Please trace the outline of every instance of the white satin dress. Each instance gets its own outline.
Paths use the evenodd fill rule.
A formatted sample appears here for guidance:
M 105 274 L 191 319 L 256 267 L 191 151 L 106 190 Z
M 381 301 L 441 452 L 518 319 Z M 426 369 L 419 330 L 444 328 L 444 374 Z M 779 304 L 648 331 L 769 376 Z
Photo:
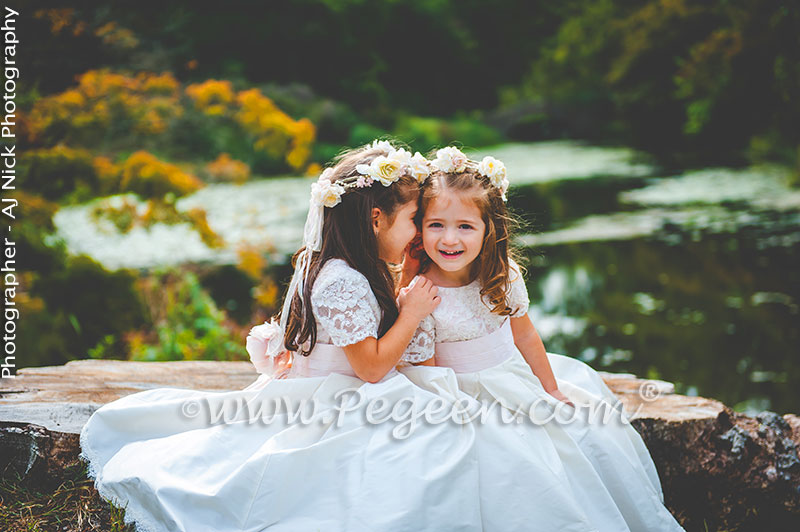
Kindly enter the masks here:
M 421 324 L 414 343 L 408 348 L 422 359 L 434 344 L 437 365 L 452 368 L 456 373 L 460 389 L 480 402 L 505 412 L 508 420 L 515 411 L 520 422 L 506 422 L 491 415 L 489 423 L 474 422 L 478 431 L 481 507 L 484 530 L 508 531 L 597 530 L 604 532 L 667 532 L 684 530 L 663 504 L 663 493 L 656 468 L 642 439 L 622 410 L 620 403 L 595 370 L 581 361 L 562 355 L 547 353 L 560 390 L 577 405 L 574 409 L 547 393 L 515 345 L 508 316 L 493 314 L 481 300 L 479 282 L 459 287 L 439 287 L 440 305 Z M 527 290 L 514 261 L 509 299 L 511 307 L 519 310 L 512 317 L 525 316 L 529 306 Z M 421 387 L 430 389 L 428 366 L 399 369 Z M 560 503 L 549 504 L 554 496 Z
M 377 334 L 381 311 L 365 277 L 336 258 L 324 265 L 313 288 L 312 307 L 317 322 L 319 343 L 308 357 L 296 358 L 288 378 L 275 380 L 263 375 L 246 389 L 223 392 L 163 388 L 134 393 L 100 407 L 90 418 L 80 434 L 81 458 L 89 463 L 89 472 L 101 496 L 126 509 L 125 523 L 134 523 L 137 532 L 271 532 L 323 531 L 330 532 L 446 530 L 477 532 L 482 531 L 475 429 L 471 424 L 417 422 L 411 431 L 409 419 L 432 399 L 454 401 L 463 398 L 452 370 L 436 367 L 428 383 L 433 393 L 418 387 L 395 369 L 378 383 L 366 383 L 355 376 L 341 347 Z M 368 418 L 365 407 L 374 403 L 403 406 L 390 420 L 384 409 Z M 303 422 L 300 410 L 309 414 Z M 315 405 L 317 417 L 309 416 Z

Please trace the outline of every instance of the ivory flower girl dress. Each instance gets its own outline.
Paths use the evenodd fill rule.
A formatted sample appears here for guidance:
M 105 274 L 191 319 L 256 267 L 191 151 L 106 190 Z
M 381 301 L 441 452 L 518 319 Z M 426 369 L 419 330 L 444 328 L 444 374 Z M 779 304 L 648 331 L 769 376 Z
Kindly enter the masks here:
M 98 408 L 80 432 L 81 450 L 100 495 L 126 508 L 125 522 L 135 522 L 137 532 L 154 532 L 367 531 L 436 530 L 481 531 L 474 425 L 468 424 L 419 424 L 409 432 L 398 422 L 371 423 L 356 405 L 378 400 L 391 404 L 414 402 L 416 410 L 435 397 L 454 401 L 465 396 L 458 389 L 454 373 L 446 368 L 432 368 L 430 383 L 436 395 L 417 387 L 395 369 L 376 384 L 357 379 L 341 347 L 377 334 L 381 311 L 365 277 L 338 258 L 325 263 L 312 289 L 312 308 L 317 321 L 318 343 L 308 357 L 296 357 L 286 380 L 263 375 L 244 390 L 218 392 L 171 388 L 152 389 L 126 396 Z M 273 412 L 275 402 L 295 408 L 302 404 L 316 406 L 317 417 L 312 422 L 302 423 L 285 408 L 270 422 L 251 422 L 254 412 Z M 227 422 L 213 421 L 214 412 L 228 412 Z
M 663 495 L 657 471 L 644 443 L 621 409 L 613 409 L 619 402 L 595 370 L 581 361 L 562 355 L 547 353 L 559 388 L 577 407 L 571 407 L 549 395 L 515 346 L 508 316 L 493 314 L 481 300 L 480 286 L 478 280 L 459 287 L 439 287 L 440 305 L 421 324 L 415 342 L 409 349 L 424 359 L 431 344 L 435 345 L 436 364 L 455 370 L 461 390 L 484 404 L 500 406 L 507 414 L 523 412 L 522 423 L 498 421 L 498 416 L 489 416 L 490 423 L 477 423 L 482 509 L 485 530 L 599 530 L 605 532 L 679 531 L 683 529 L 663 504 Z M 509 296 L 511 307 L 520 309 L 513 317 L 524 316 L 529 306 L 527 290 L 516 265 L 511 261 L 515 271 Z M 399 370 L 422 387 L 431 389 L 429 366 L 414 366 Z M 562 506 L 542 504 L 552 500 L 552 493 L 560 493 L 565 499 Z M 601 421 L 605 413 L 616 412 L 606 424 Z M 575 521 L 575 515 L 583 516 L 585 529 Z

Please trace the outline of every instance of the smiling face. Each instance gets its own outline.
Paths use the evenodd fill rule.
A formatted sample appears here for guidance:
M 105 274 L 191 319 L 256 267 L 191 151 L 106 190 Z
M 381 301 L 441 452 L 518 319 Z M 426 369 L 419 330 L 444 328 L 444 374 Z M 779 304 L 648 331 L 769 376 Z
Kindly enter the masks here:
M 379 258 L 389 263 L 399 264 L 403 259 L 404 250 L 417 233 L 417 228 L 414 221 L 417 210 L 417 200 L 407 202 L 395 211 L 393 220 L 382 212 L 378 215 L 377 226 L 375 230 L 378 246 L 378 252 Z
M 424 249 L 433 262 L 432 269 L 435 276 L 439 278 L 439 283 L 446 282 L 454 286 L 470 283 L 471 265 L 481 252 L 486 227 L 479 209 L 475 202 L 468 194 L 446 189 L 429 203 L 422 219 L 422 236 Z

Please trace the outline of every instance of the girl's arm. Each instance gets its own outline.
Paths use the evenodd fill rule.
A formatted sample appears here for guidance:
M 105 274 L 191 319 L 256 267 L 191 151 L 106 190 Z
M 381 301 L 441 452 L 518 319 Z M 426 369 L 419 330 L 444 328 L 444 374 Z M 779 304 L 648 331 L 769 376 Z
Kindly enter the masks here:
M 558 389 L 557 382 L 546 354 L 545 346 L 527 314 L 520 317 L 510 318 L 511 326 L 515 344 L 536 376 L 540 381 L 546 391 L 558 399 L 573 405 Z
M 428 359 L 415 365 L 435 366 L 436 366 L 435 359 L 435 355 Z
M 558 388 L 556 380 L 546 355 L 546 350 L 541 339 L 531 321 L 528 315 L 515 318 L 510 318 L 512 331 L 515 344 L 523 356 L 535 375 L 539 378 L 544 388 L 548 393 Z
M 535 376 L 539 379 L 546 392 L 561 401 L 574 406 L 572 402 L 559 390 L 542 341 L 532 323 L 527 313 L 529 302 L 527 291 L 520 267 L 509 257 L 509 266 L 511 270 L 511 287 L 509 298 L 513 306 L 517 306 L 516 317 L 510 317 L 510 321 L 515 344 L 530 367 Z
M 437 287 L 429 280 L 422 277 L 407 291 L 399 296 L 400 304 L 400 313 L 394 325 L 379 339 L 368 337 L 358 342 L 342 347 L 354 371 L 359 378 L 368 382 L 378 382 L 392 369 L 398 364 L 413 336 L 421 320 L 435 309 L 441 299 L 437 294 Z

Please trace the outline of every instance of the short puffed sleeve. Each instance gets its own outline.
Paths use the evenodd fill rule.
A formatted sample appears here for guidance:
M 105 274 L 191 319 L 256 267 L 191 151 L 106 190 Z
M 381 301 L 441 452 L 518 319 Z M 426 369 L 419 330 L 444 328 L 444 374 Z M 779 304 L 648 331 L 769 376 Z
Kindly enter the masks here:
M 428 314 L 420 323 L 411 341 L 405 351 L 401 360 L 414 364 L 423 362 L 431 358 L 435 352 L 435 321 L 432 315 Z
M 338 260 L 333 264 L 324 266 L 314 284 L 311 296 L 312 310 L 317 322 L 329 335 L 333 344 L 340 347 L 356 343 L 370 336 L 377 338 L 380 316 L 380 308 L 367 279 L 359 272 L 351 268 L 343 261 Z
M 510 271 L 509 276 L 510 288 L 508 296 L 509 304 L 514 311 L 510 317 L 521 317 L 527 315 L 530 303 L 526 285 L 519 266 L 513 260 L 509 258 Z

